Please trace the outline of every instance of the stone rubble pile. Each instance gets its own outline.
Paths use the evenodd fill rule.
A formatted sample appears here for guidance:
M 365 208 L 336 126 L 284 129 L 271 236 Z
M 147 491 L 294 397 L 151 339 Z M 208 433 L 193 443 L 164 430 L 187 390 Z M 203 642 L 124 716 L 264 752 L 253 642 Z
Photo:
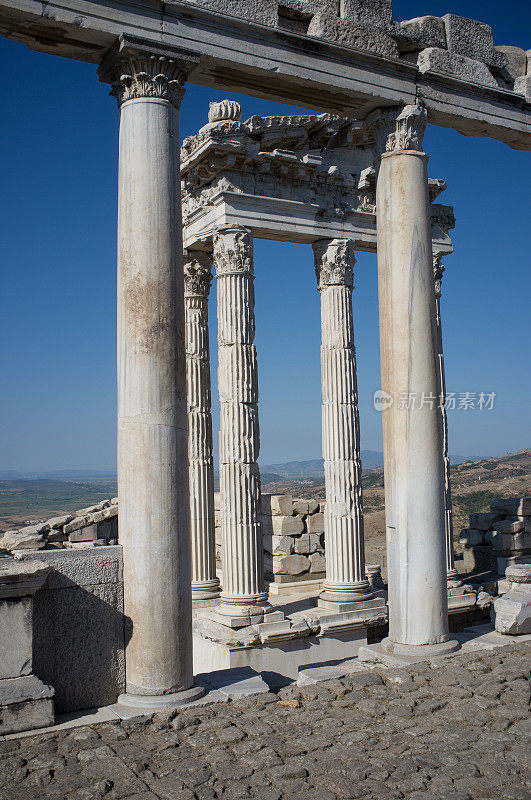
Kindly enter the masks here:
M 463 550 L 464 564 L 468 572 L 477 569 L 489 570 L 503 577 L 508 566 L 517 562 L 531 563 L 531 496 L 522 498 L 495 499 L 490 506 L 490 512 L 471 514 L 469 520 L 470 527 L 462 531 L 459 542 Z
M 6 531 L 0 539 L 0 550 L 15 551 L 19 550 L 77 548 L 117 544 L 118 536 L 118 497 L 104 500 L 94 505 L 78 510 L 73 514 L 54 517 L 42 522 L 15 530 Z
M 531 53 L 518 47 L 508 46 L 494 46 L 492 28 L 488 24 L 449 13 L 441 17 L 428 15 L 398 22 L 393 19 L 392 0 L 345 0 L 340 5 L 334 0 L 208 0 L 195 0 L 198 5 L 270 26 L 370 52 L 392 59 L 399 59 L 416 65 L 421 73 L 439 73 L 491 87 L 508 89 L 522 95 L 529 101 L 531 97 Z
M 531 633 L 531 564 L 514 564 L 507 567 L 505 580 L 499 581 L 499 589 L 500 595 L 493 603 L 491 610 L 491 619 L 495 625 L 495 629 L 500 633 L 511 635 L 522 635 Z

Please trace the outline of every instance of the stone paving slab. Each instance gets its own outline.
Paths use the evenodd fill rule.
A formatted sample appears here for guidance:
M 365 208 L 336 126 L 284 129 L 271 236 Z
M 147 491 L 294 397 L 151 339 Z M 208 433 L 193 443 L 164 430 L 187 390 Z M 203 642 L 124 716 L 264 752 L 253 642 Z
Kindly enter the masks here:
M 395 800 L 522 800 L 529 797 L 530 779 L 527 773 L 531 724 L 529 713 L 531 645 L 525 643 L 493 650 L 462 653 L 446 659 L 395 669 L 376 668 L 350 673 L 343 678 L 306 686 L 288 685 L 277 694 L 269 693 L 132 719 L 101 721 L 86 726 L 0 741 L 0 800 L 227 800 Z

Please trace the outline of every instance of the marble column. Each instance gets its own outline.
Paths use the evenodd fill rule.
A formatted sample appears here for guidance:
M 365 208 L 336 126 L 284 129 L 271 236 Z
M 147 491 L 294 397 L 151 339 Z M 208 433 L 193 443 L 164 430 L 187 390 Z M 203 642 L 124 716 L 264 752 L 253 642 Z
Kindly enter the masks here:
M 366 601 L 374 597 L 365 573 L 360 446 L 356 367 L 352 311 L 353 270 L 355 263 L 354 242 L 346 239 L 319 240 L 314 243 L 315 269 L 321 300 L 321 328 L 322 434 L 326 497 L 325 521 L 326 577 L 318 603 L 320 607 L 341 611 L 353 610 L 359 607 L 359 601 Z
M 427 167 L 427 157 L 421 145 L 426 125 L 426 110 L 418 105 L 395 109 L 383 109 L 373 112 L 368 120 L 380 157 L 377 181 L 377 242 L 382 390 L 389 395 L 389 403 L 383 414 L 385 490 L 389 593 L 389 637 L 381 644 L 384 650 L 424 656 L 456 649 L 458 644 L 449 640 L 446 569 L 445 506 L 441 416 L 437 400 L 439 391 L 438 356 Z
M 192 656 L 190 543 L 183 261 L 180 202 L 178 113 L 190 64 L 129 48 L 120 52 L 114 64 L 100 68 L 101 79 L 110 82 L 120 110 L 118 196 L 118 490 L 120 502 L 120 541 L 123 547 L 125 635 L 126 639 L 126 693 L 119 702 L 144 707 L 178 705 L 202 694 L 201 688 L 193 687 Z
M 453 516 L 450 477 L 450 464 L 448 452 L 448 424 L 445 404 L 446 396 L 446 389 L 440 305 L 444 267 L 441 254 L 433 254 L 433 268 L 435 292 L 435 310 L 437 333 L 437 342 L 439 377 L 439 399 L 442 428 L 445 501 L 445 521 L 447 581 L 452 585 L 456 582 L 460 583 L 458 574 L 454 564 L 453 533 Z
M 268 606 L 264 578 L 259 469 L 257 462 L 259 451 L 258 384 L 256 350 L 253 343 L 255 333 L 253 243 L 250 231 L 243 227 L 235 226 L 218 229 L 213 236 L 214 262 L 217 280 L 219 365 L 218 382 L 220 402 L 220 504 L 222 539 L 222 594 L 216 617 L 226 625 L 236 628 L 262 621 Z
M 192 600 L 206 600 L 216 598 L 220 595 L 220 584 L 216 574 L 215 548 L 214 480 L 212 441 L 211 395 L 208 320 L 208 297 L 212 280 L 212 255 L 199 251 L 184 251 L 185 310 L 186 322 L 186 365 L 187 379 L 189 474 L 192 569 Z

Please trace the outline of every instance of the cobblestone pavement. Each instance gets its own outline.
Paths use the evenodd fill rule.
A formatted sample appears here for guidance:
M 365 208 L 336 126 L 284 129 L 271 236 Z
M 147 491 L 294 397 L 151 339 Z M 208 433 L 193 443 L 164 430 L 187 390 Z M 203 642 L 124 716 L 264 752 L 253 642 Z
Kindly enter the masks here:
M 411 668 L 352 673 L 348 678 L 306 687 L 288 686 L 278 693 L 192 708 L 173 715 L 163 714 L 117 722 L 110 722 L 0 742 L 0 800 L 34 800 L 38 798 L 158 800 L 282 800 L 337 800 L 385 798 L 478 800 L 483 797 L 504 800 L 530 797 L 528 767 L 531 721 L 528 715 L 529 692 L 529 647 L 522 646 L 455 656 L 435 668 L 424 664 Z

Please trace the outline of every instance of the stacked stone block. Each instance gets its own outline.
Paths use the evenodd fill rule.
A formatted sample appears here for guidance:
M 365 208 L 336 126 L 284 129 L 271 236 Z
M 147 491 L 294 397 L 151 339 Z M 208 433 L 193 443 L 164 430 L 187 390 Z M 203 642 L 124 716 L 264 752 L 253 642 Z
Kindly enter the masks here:
M 198 4 L 212 10 L 230 14 L 265 25 L 289 30 L 334 43 L 370 52 L 392 59 L 416 63 L 421 72 L 437 73 L 473 83 L 512 90 L 531 102 L 531 73 L 529 52 L 514 46 L 494 46 L 492 28 L 488 24 L 449 13 L 441 17 L 428 15 L 398 22 L 393 19 L 392 0 L 278 0 L 197 0 Z
M 45 521 L 19 529 L 6 531 L 0 539 L 0 548 L 8 551 L 73 548 L 80 548 L 116 544 L 118 539 L 118 498 L 116 497 L 79 510 L 74 513 L 51 518 Z
M 266 495 L 262 496 L 262 519 L 265 575 L 268 580 L 281 584 L 321 579 L 325 577 L 324 514 L 324 505 L 312 499 L 295 499 L 288 495 Z
M 478 569 L 490 570 L 503 577 L 508 566 L 515 563 L 531 563 L 531 497 L 519 498 L 497 499 L 491 503 L 490 512 L 470 514 L 470 527 L 461 531 L 460 544 L 463 550 L 464 562 L 467 571 Z

